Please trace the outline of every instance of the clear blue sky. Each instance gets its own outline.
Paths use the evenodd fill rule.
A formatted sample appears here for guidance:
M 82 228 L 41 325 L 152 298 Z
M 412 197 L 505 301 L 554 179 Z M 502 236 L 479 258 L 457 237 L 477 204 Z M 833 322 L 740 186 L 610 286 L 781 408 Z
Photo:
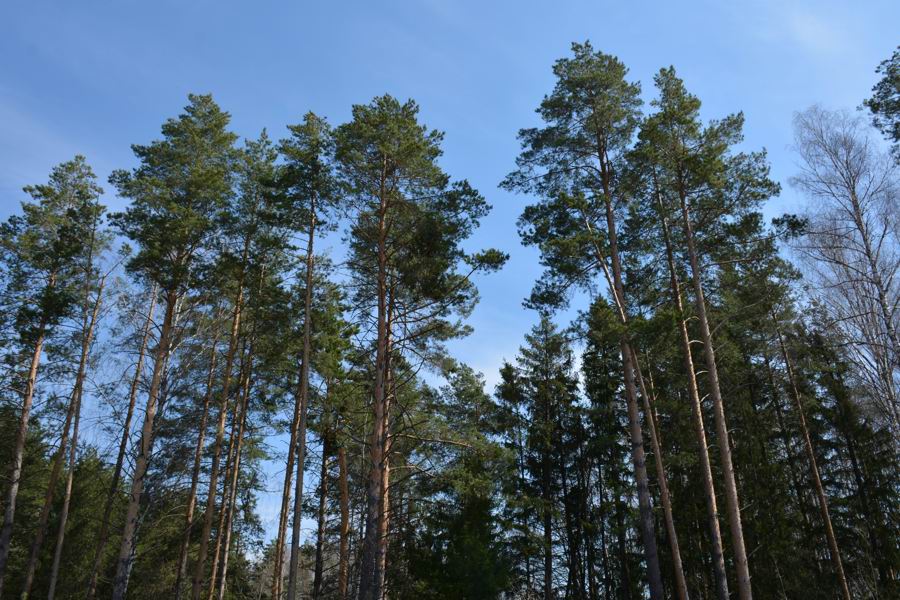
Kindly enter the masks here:
M 348 119 L 351 105 L 384 93 L 419 101 L 424 123 L 447 132 L 443 165 L 456 178 L 468 178 L 495 206 L 472 244 L 498 246 L 512 255 L 506 269 L 479 282 L 483 300 L 472 319 L 475 335 L 453 344 L 454 353 L 494 381 L 502 358 L 512 358 L 535 316 L 519 308 L 540 270 L 535 251 L 520 246 L 514 222 L 528 200 L 496 189 L 518 154 L 517 129 L 537 124 L 534 108 L 552 85 L 551 63 L 568 53 L 570 42 L 590 39 L 596 48 L 620 56 L 650 98 L 654 71 L 671 63 L 703 102 L 706 119 L 742 109 L 746 115 L 746 147 L 769 149 L 774 176 L 785 184 L 785 192 L 766 211 L 771 215 L 795 207 L 796 197 L 786 184 L 795 167 L 790 148 L 792 113 L 817 102 L 829 107 L 857 108 L 876 80 L 874 69 L 900 42 L 900 2 L 672 1 L 383 0 L 353 1 L 163 1 L 4 1 L 0 16 L 0 219 L 18 209 L 23 185 L 44 180 L 52 165 L 82 152 L 104 181 L 112 169 L 135 164 L 128 145 L 156 139 L 163 119 L 179 114 L 189 92 L 210 93 L 233 115 L 233 129 L 243 136 L 255 136 L 265 127 L 276 138 L 311 109 L 336 124 Z M 115 210 L 123 204 L 109 193 L 105 202 Z

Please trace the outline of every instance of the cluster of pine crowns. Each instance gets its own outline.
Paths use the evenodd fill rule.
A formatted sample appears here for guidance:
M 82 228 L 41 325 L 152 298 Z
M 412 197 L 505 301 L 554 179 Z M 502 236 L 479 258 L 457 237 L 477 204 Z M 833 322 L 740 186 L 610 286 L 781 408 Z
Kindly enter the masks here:
M 544 270 L 524 306 L 539 316 L 514 361 L 503 363 L 492 394 L 481 375 L 449 354 L 446 342 L 467 334 L 479 276 L 501 268 L 508 256 L 497 248 L 469 252 L 469 239 L 491 207 L 466 180 L 454 181 L 439 165 L 443 135 L 420 124 L 417 104 L 383 96 L 353 107 L 352 119 L 336 127 L 310 112 L 277 143 L 265 134 L 239 144 L 226 113 L 207 95 L 191 95 L 183 113 L 163 123 L 160 139 L 133 147 L 137 166 L 110 175 L 122 211 L 107 213 L 98 179 L 82 156 L 54 167 L 46 184 L 28 186 L 21 211 L 2 224 L 0 267 L 0 437 L 4 520 L 0 532 L 0 592 L 8 597 L 398 600 L 428 598 L 614 599 L 900 598 L 900 471 L 897 467 L 900 274 L 900 149 L 900 50 L 882 64 L 866 116 L 813 108 L 795 118 L 799 172 L 793 183 L 810 199 L 807 213 L 764 222 L 761 207 L 779 192 L 764 152 L 741 151 L 743 115 L 703 122 L 699 103 L 672 68 L 659 70 L 649 109 L 622 62 L 583 43 L 553 65 L 555 85 L 538 107 L 541 126 L 520 130 L 521 154 L 500 187 L 530 198 L 517 224 L 523 244 L 537 247 Z M 559 328 L 550 317 L 586 298 L 572 324 Z M 895 146 L 882 154 L 868 120 Z M 321 250 L 343 230 L 339 257 Z

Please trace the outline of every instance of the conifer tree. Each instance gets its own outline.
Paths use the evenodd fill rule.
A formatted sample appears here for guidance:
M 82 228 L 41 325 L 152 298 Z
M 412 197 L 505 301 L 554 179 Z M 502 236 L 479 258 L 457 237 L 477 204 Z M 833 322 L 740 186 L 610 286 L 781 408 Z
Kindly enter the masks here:
M 352 121 L 336 129 L 338 173 L 347 188 L 352 219 L 350 258 L 356 303 L 365 320 L 365 327 L 374 329 L 374 378 L 371 434 L 369 438 L 369 476 L 366 495 L 365 531 L 361 557 L 359 596 L 361 600 L 381 599 L 387 540 L 384 535 L 388 510 L 384 502 L 389 478 L 388 449 L 390 436 L 391 366 L 394 354 L 409 346 L 426 358 L 438 352 L 442 341 L 466 332 L 464 326 L 453 317 L 468 314 L 475 300 L 475 290 L 470 277 L 477 271 L 498 267 L 506 258 L 496 250 L 467 255 L 459 244 L 470 235 L 488 209 L 486 201 L 465 181 L 453 184 L 437 164 L 443 135 L 417 123 L 418 106 L 412 101 L 402 103 L 389 96 L 381 96 L 366 105 L 354 105 Z
M 522 129 L 519 135 L 524 149 L 517 160 L 518 168 L 501 184 L 509 189 L 536 193 L 541 198 L 540 203 L 527 207 L 520 219 L 520 234 L 526 244 L 538 246 L 548 267 L 545 277 L 536 286 L 531 300 L 537 304 L 559 305 L 565 301 L 558 290 L 570 290 L 573 283 L 595 289 L 597 272 L 604 278 L 621 324 L 621 358 L 628 411 L 633 463 L 641 512 L 641 530 L 651 596 L 655 600 L 664 597 L 650 496 L 642 431 L 637 403 L 637 389 L 631 341 L 627 329 L 630 312 L 626 291 L 617 229 L 621 226 L 619 213 L 623 202 L 622 177 L 625 155 L 635 133 L 640 116 L 640 85 L 626 81 L 627 69 L 617 58 L 595 51 L 589 43 L 572 45 L 573 57 L 558 60 L 554 66 L 556 81 L 553 93 L 545 98 L 537 110 L 546 125 L 542 128 Z
M 133 149 L 141 164 L 131 172 L 119 170 L 110 178 L 120 195 L 131 200 L 131 204 L 124 212 L 114 215 L 114 221 L 122 233 L 138 246 L 137 252 L 127 265 L 130 270 L 147 278 L 159 287 L 164 311 L 154 355 L 153 368 L 122 538 L 117 563 L 113 598 L 121 600 L 125 598 L 131 566 L 136 550 L 136 538 L 141 497 L 153 447 L 154 427 L 164 366 L 172 343 L 178 302 L 193 284 L 198 264 L 207 258 L 217 231 L 217 217 L 232 196 L 233 162 L 235 137 L 227 128 L 230 117 L 207 95 L 191 95 L 183 114 L 166 122 L 162 128 L 162 139 L 145 146 L 134 145 Z
M 17 383 L 22 391 L 22 405 L 12 452 L 11 468 L 4 500 L 4 517 L 0 535 L 0 594 L 9 556 L 18 492 L 22 477 L 22 464 L 32 404 L 45 341 L 52 330 L 77 307 L 80 292 L 84 284 L 83 260 L 89 250 L 94 251 L 91 240 L 103 210 L 98 201 L 102 191 L 84 157 L 78 155 L 71 161 L 63 163 L 54 168 L 47 183 L 23 188 L 33 201 L 22 203 L 23 215 L 15 215 L 2 225 L 1 235 L 4 273 L 8 286 L 4 291 L 5 300 L 14 306 L 18 351 L 27 367 Z

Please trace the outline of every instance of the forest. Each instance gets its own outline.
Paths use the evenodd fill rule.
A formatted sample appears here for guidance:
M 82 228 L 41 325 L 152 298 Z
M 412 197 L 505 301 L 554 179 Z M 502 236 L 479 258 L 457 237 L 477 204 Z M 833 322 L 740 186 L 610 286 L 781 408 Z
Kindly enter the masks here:
M 508 298 L 508 309 L 538 320 L 492 381 L 447 348 L 454 339 L 478 335 L 468 320 L 479 299 L 478 285 L 504 267 L 509 248 L 474 248 L 471 239 L 490 210 L 489 195 L 444 170 L 444 133 L 423 123 L 417 102 L 383 95 L 353 106 L 351 119 L 339 124 L 303 109 L 284 138 L 239 138 L 229 115 L 210 95 L 197 94 L 151 138 L 135 141 L 133 168 L 117 169 L 104 184 L 79 154 L 5 202 L 18 206 L 0 227 L 0 594 L 3 598 L 327 600 L 480 599 L 564 600 L 900 599 L 900 48 L 874 69 L 879 81 L 857 109 L 795 108 L 792 186 L 805 198 L 803 210 L 766 219 L 762 210 L 782 191 L 763 148 L 746 148 L 739 98 L 733 112 L 703 120 L 700 103 L 673 67 L 661 68 L 650 83 L 636 81 L 621 60 L 584 41 L 551 65 L 553 82 L 518 135 L 520 151 L 499 187 L 518 194 L 520 242 L 538 252 L 542 273 L 528 298 Z M 279 511 L 274 529 L 260 518 L 261 499 L 273 489 Z M 102 205 L 107 192 L 124 201 L 120 212 Z M 85 435 L 85 420 L 100 424 L 101 435 Z

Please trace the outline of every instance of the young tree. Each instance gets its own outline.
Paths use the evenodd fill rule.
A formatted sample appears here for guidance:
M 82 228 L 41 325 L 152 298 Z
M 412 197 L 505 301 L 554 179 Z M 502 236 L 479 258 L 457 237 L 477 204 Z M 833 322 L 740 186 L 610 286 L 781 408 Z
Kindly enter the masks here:
M 217 215 L 227 204 L 232 193 L 234 143 L 236 138 L 227 128 L 230 117 L 207 95 L 191 95 L 184 113 L 162 126 L 163 138 L 145 146 L 134 145 L 133 149 L 141 164 L 131 172 L 117 171 L 110 177 L 120 195 L 131 200 L 131 204 L 124 212 L 114 215 L 114 221 L 122 233 L 137 244 L 138 251 L 127 267 L 158 285 L 164 304 L 164 312 L 154 356 L 153 368 L 117 565 L 113 598 L 123 600 L 127 590 L 129 574 L 134 555 L 140 503 L 154 441 L 154 427 L 164 366 L 172 344 L 177 304 L 193 283 L 198 264 L 205 259 L 217 230 Z

